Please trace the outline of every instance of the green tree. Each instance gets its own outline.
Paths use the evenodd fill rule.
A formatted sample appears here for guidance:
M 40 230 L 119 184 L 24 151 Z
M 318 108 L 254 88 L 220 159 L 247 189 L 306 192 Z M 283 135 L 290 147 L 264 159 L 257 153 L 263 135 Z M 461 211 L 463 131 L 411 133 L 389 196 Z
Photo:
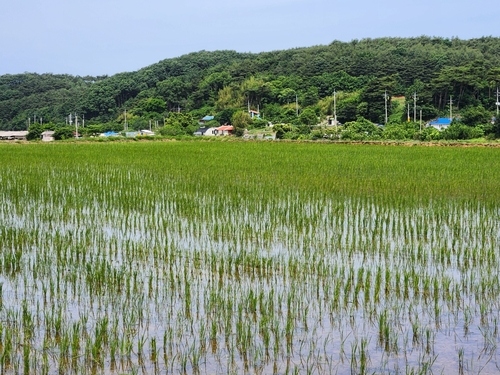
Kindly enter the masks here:
M 89 125 L 81 130 L 84 135 L 89 136 L 95 137 L 104 132 L 103 128 L 104 129 L 102 124 L 91 124 L 93 125 Z
M 39 140 L 41 137 L 41 135 L 44 130 L 41 124 L 36 123 L 34 124 L 33 124 L 29 127 L 27 136 L 27 140 Z
M 318 123 L 318 118 L 315 112 L 312 108 L 305 108 L 299 116 L 299 122 L 304 125 L 310 126 L 317 125 Z
M 349 122 L 344 125 L 344 129 L 341 135 L 341 139 L 359 140 L 368 139 L 380 139 L 382 133 L 382 129 L 363 117 L 359 117 L 355 122 Z
M 59 140 L 69 139 L 74 138 L 74 134 L 75 128 L 67 126 L 63 127 L 60 127 L 55 130 L 54 135 L 54 139 Z
M 384 123 L 385 119 L 385 101 L 384 96 L 386 92 L 390 95 L 391 93 L 397 85 L 397 81 L 395 76 L 387 76 L 382 78 L 378 78 L 371 80 L 361 93 L 360 98 L 360 105 L 358 105 L 358 114 L 373 122 L 380 123 Z M 390 109 L 390 98 L 387 104 Z
M 160 118 L 164 113 L 166 108 L 166 104 L 164 100 L 160 98 L 147 98 L 139 101 L 139 102 L 135 108 L 133 108 L 133 113 L 137 115 L 145 117 L 149 119 Z
M 245 129 L 246 129 L 251 125 L 252 121 L 248 113 L 243 111 L 237 111 L 232 117 L 232 124 L 234 128 L 233 133 L 236 136 L 241 137 L 243 134 Z
M 228 108 L 221 111 L 216 114 L 214 119 L 220 124 L 227 124 L 231 123 L 232 119 L 232 117 L 238 110 L 234 108 Z
M 487 124 L 491 121 L 492 117 L 491 113 L 481 106 L 473 107 L 472 106 L 465 109 L 461 111 L 461 122 L 466 125 L 474 127 L 474 126 Z

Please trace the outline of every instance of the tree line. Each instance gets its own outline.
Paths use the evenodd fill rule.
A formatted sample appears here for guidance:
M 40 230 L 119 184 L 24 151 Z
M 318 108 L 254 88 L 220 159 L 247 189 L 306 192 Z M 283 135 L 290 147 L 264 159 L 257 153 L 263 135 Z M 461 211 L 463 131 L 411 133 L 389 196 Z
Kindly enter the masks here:
M 388 125 L 403 125 L 416 109 L 424 121 L 441 116 L 448 116 L 450 106 L 465 127 L 482 126 L 485 134 L 500 135 L 495 125 L 489 126 L 491 117 L 495 115 L 496 90 L 500 85 L 500 38 L 489 37 L 467 40 L 421 36 L 417 38 L 385 38 L 354 40 L 350 42 L 335 41 L 328 45 L 252 54 L 232 51 L 202 51 L 162 61 L 137 71 L 97 77 L 30 73 L 0 76 L 0 129 L 23 130 L 35 122 L 47 128 L 65 127 L 69 113 L 85 119 L 86 125 L 106 130 L 121 130 L 126 121 L 131 129 L 146 128 L 151 121 L 162 126 L 167 134 L 189 133 L 198 119 L 206 115 L 214 115 L 216 124 L 233 123 L 246 127 L 261 126 L 267 122 L 290 125 L 292 134 L 310 134 L 314 126 L 335 113 L 339 122 L 345 124 L 357 123 L 362 128 L 365 119 L 373 124 L 385 124 L 386 92 L 388 96 Z M 239 114 L 249 108 L 260 111 L 260 120 L 250 121 Z M 191 120 L 180 120 L 173 113 L 181 113 Z

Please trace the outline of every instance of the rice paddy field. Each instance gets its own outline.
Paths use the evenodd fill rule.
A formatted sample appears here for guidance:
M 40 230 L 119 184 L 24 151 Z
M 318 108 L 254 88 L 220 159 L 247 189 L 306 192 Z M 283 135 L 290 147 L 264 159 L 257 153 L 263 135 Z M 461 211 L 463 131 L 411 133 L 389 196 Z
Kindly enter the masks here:
M 128 143 L 0 144 L 0 374 L 471 374 L 500 373 L 499 327 L 500 321 L 500 149 L 246 142 L 134 142 Z

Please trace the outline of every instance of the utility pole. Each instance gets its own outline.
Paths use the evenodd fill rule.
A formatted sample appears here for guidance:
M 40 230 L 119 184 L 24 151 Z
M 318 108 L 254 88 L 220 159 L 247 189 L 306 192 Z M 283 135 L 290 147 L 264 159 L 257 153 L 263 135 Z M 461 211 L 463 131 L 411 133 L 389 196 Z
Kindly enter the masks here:
M 296 115 L 298 118 L 298 98 L 296 93 L 295 97 L 296 95 Z
M 125 108 L 124 113 L 124 130 L 126 131 L 128 130 L 127 119 L 127 112 Z
M 334 88 L 334 121 L 335 129 L 337 129 L 337 122 L 336 105 L 336 91 Z
M 499 89 L 497 86 L 496 95 L 496 117 L 497 115 L 496 121 L 499 121 L 499 117 L 498 119 L 499 113 L 499 108 L 500 104 L 499 97 L 500 91 L 499 93 Z
M 387 91 L 386 89 L 384 94 L 385 106 L 385 125 L 387 125 L 388 121 L 388 106 L 387 104 L 388 100 L 388 96 Z
M 75 138 L 78 138 L 78 117 L 76 113 L 75 114 L 75 128 L 76 126 Z
M 414 114 L 413 118 L 414 117 L 413 121 L 416 122 L 416 105 L 417 95 L 415 91 L 413 96 L 414 104 L 414 109 L 413 113 L 414 111 L 413 116 Z
M 407 121 L 410 122 L 410 105 L 408 102 L 407 107 Z
M 422 109 L 420 109 L 420 131 L 422 131 Z

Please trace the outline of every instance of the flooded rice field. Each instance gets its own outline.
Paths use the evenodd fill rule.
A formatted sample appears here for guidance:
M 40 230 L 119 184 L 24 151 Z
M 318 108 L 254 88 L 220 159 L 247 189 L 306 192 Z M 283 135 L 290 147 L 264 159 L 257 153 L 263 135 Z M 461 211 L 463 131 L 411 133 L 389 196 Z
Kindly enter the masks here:
M 495 150 L 433 150 L 343 146 L 303 145 L 181 142 L 177 144 L 61 145 L 10 146 L 0 149 L 8 163 L 0 169 L 0 372 L 4 374 L 242 374 L 477 374 L 499 373 L 500 267 L 500 193 L 481 194 L 496 184 L 496 172 L 479 170 L 471 156 L 465 163 L 475 169 L 462 173 L 452 168 L 453 155 L 439 167 L 416 167 L 411 162 L 424 153 L 457 152 L 479 153 L 478 160 L 491 157 Z M 383 165 L 386 175 L 369 163 L 393 156 L 393 166 Z M 438 182 L 429 182 L 438 169 L 447 170 Z M 321 167 L 314 168 L 316 159 L 324 161 Z

